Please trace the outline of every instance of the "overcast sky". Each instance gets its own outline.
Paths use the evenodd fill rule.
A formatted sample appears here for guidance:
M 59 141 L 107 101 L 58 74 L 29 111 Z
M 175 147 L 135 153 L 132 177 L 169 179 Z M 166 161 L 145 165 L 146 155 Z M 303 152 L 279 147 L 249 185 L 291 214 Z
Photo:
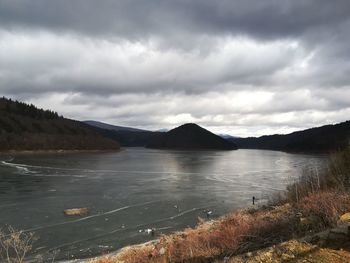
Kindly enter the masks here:
M 348 120 L 350 115 L 350 0 L 342 0 L 142 0 L 0 0 L 0 94 L 9 97 L 36 104 L 40 107 L 52 109 L 67 117 L 82 120 L 92 119 L 119 125 L 150 129 L 171 128 L 187 122 L 195 122 L 215 132 L 243 136 L 283 133 Z

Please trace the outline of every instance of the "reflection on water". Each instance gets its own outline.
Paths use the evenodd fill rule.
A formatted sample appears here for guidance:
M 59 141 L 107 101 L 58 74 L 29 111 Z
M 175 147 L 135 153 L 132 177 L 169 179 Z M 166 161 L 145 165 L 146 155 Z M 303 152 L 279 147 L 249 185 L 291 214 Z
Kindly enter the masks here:
M 194 152 L 139 149 L 129 148 L 119 153 L 20 156 L 13 158 L 0 157 L 0 226 L 12 225 L 19 229 L 35 232 L 40 239 L 35 243 L 34 249 L 37 254 L 51 253 L 54 249 L 60 251 L 58 257 L 62 259 L 87 257 L 117 249 L 128 244 L 146 241 L 153 238 L 141 230 L 155 227 L 159 233 L 168 233 L 189 226 L 195 226 L 198 216 L 205 216 L 204 211 L 208 209 L 213 211 L 213 217 L 219 216 L 227 212 L 250 205 L 252 196 L 257 197 L 260 203 L 264 202 L 271 193 L 285 189 L 285 186 L 299 176 L 301 169 L 306 165 L 319 165 L 328 156 L 320 155 L 299 155 L 273 151 L 246 150 L 230 151 L 202 151 Z M 87 207 L 91 209 L 91 213 L 84 217 L 68 217 L 63 214 L 64 208 Z

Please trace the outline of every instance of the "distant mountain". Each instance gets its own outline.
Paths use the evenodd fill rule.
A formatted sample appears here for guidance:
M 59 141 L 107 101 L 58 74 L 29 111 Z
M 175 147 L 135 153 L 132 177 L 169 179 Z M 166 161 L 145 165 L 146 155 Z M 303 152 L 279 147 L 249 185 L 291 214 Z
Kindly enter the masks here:
M 195 150 L 200 149 L 234 150 L 238 148 L 235 144 L 228 141 L 193 123 L 188 123 L 190 124 L 185 124 L 169 131 L 165 133 L 158 134 L 158 136 L 154 136 L 147 146 L 148 148 L 169 149 Z
M 56 112 L 39 109 L 33 105 L 11 100 L 4 97 L 0 99 L 0 151 L 17 150 L 108 150 L 112 150 L 119 149 L 119 144 L 115 141 L 103 137 L 89 126 L 83 123 L 61 117 Z
M 117 142 L 124 147 L 145 147 L 154 135 L 155 136 L 161 132 L 155 132 L 139 129 L 129 127 L 117 126 L 105 123 L 94 121 L 85 121 L 84 123 L 88 125 L 96 132 L 105 137 Z
M 166 128 L 161 128 L 163 129 L 159 129 L 154 132 L 167 132 L 170 130 Z
M 101 122 L 98 121 L 88 120 L 87 121 L 83 121 L 84 123 L 94 127 L 102 128 L 102 129 L 118 131 L 124 131 L 141 132 L 147 132 L 149 131 L 145 130 L 134 128 L 129 127 L 117 126 Z
M 103 136 L 118 142 L 121 146 L 126 147 L 145 147 L 152 139 L 154 137 L 160 134 L 162 134 L 161 132 L 141 131 L 133 131 L 123 130 L 119 131 L 113 130 L 108 130 L 96 127 L 92 127 L 94 130 Z
M 256 149 L 266 149 L 287 151 L 294 152 L 328 152 L 342 149 L 349 146 L 350 136 L 350 121 L 346 121 L 335 125 L 330 125 L 299 131 L 284 135 L 273 135 L 258 137 L 228 139 L 232 142 L 236 143 L 239 148 Z
M 219 136 L 227 140 L 230 139 L 231 139 L 240 138 L 238 137 L 227 134 L 216 134 Z

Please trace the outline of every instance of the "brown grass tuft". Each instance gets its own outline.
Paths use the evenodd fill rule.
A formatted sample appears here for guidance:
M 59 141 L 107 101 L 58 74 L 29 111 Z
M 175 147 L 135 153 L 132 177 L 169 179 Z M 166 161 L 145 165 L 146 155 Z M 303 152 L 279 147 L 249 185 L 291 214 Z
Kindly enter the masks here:
M 26 233 L 22 231 L 19 231 L 10 226 L 9 226 L 7 230 L 4 232 L 0 230 L 0 256 L 1 262 L 12 263 L 20 263 L 25 262 L 25 258 L 27 254 L 31 251 L 32 247 L 32 243 L 34 242 L 34 233 Z
M 228 215 L 212 223 L 208 222 L 200 224 L 196 229 L 189 229 L 170 235 L 162 236 L 156 244 L 151 244 L 125 249 L 115 257 L 109 258 L 105 261 L 94 261 L 94 263 L 106 263 L 117 262 L 134 263 L 153 262 L 157 263 L 174 262 L 186 262 L 198 260 L 211 262 L 210 260 L 220 255 L 235 254 L 257 248 L 263 247 L 277 241 L 284 240 L 281 236 L 290 235 L 294 232 L 296 219 L 293 212 L 293 208 L 289 205 L 285 205 L 269 211 L 256 211 L 242 210 Z
M 350 210 L 350 199 L 349 195 L 329 192 L 320 192 L 307 196 L 300 200 L 298 205 L 285 204 L 285 205 L 264 209 L 250 210 L 248 209 L 229 214 L 213 222 L 202 222 L 196 229 L 189 229 L 169 235 L 162 236 L 156 243 L 127 248 L 123 250 L 117 255 L 113 257 L 107 257 L 98 261 L 93 261 L 93 263 L 145 263 L 150 262 L 155 263 L 178 262 L 213 262 L 215 258 L 235 255 L 269 246 L 303 235 L 311 229 L 304 230 L 300 228 L 300 221 L 296 212 L 300 212 L 305 216 L 312 216 L 317 218 L 317 225 L 314 230 L 321 230 L 327 227 L 334 225 L 341 214 Z
M 319 192 L 306 197 L 301 201 L 298 207 L 302 211 L 303 215 L 308 216 L 316 216 L 318 219 L 319 226 L 322 230 L 322 228 L 335 226 L 340 216 L 345 213 L 350 211 L 350 198 L 349 194 L 340 194 L 333 192 Z

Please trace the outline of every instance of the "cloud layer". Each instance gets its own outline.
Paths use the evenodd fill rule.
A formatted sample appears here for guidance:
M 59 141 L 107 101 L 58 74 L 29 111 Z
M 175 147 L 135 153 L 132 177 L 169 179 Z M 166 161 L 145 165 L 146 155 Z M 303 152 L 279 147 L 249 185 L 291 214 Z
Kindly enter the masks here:
M 246 136 L 274 133 L 284 133 L 313 126 L 344 121 L 350 116 L 350 52 L 350 2 L 345 0 L 328 1 L 284 0 L 250 1 L 168 0 L 153 0 L 145 1 L 127 0 L 85 1 L 0 0 L 0 93 L 58 111 L 68 117 L 80 119 L 94 119 L 120 125 L 126 125 L 149 129 L 170 128 L 186 122 L 196 122 L 214 131 Z

